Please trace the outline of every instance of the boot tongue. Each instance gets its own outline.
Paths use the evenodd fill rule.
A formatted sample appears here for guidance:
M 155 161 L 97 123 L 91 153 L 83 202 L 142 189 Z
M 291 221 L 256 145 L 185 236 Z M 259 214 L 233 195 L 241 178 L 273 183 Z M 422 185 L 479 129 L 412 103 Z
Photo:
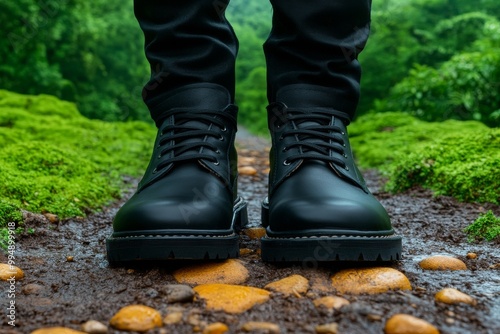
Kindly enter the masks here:
M 276 102 L 283 102 L 290 108 L 327 108 L 331 108 L 330 103 L 331 97 L 328 91 L 323 87 L 312 87 L 309 85 L 301 85 L 297 84 L 283 87 L 276 93 Z
M 223 110 L 227 105 L 231 103 L 231 98 L 229 92 L 222 86 L 210 84 L 196 84 L 183 87 L 173 91 L 169 96 L 167 96 L 161 104 L 161 106 L 164 111 L 176 108 L 184 108 L 196 110 L 197 109 L 210 109 Z

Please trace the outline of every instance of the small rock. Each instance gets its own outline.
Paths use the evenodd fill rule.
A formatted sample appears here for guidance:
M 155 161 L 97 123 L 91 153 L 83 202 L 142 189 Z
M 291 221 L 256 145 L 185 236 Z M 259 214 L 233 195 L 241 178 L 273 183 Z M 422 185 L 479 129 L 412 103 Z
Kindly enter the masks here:
M 238 172 L 240 175 L 244 175 L 251 176 L 255 175 L 258 173 L 256 169 L 254 167 L 248 166 L 243 166 L 238 168 Z
M 176 324 L 182 321 L 183 315 L 183 313 L 181 312 L 173 312 L 166 315 L 163 320 L 164 324 L 171 325 Z
M 253 253 L 253 250 L 248 248 L 242 248 L 238 251 L 240 252 L 240 256 L 244 256 L 249 255 Z
M 212 284 L 216 283 L 223 284 L 242 284 L 248 279 L 249 275 L 248 271 L 245 266 L 238 260 L 230 259 L 223 262 L 214 262 L 199 264 L 179 269 L 173 273 L 174 277 L 179 283 L 195 285 L 198 284 Z
M 42 285 L 34 284 L 35 283 L 32 283 L 28 284 L 23 287 L 22 288 L 22 292 L 27 295 L 36 295 L 40 293 L 44 288 Z
M 452 318 L 447 318 L 446 317 L 445 322 L 450 325 L 454 323 L 456 321 Z
M 66 259 L 67 262 L 73 262 L 74 260 L 74 256 L 67 256 Z
M 3 263 L 0 263 L 0 279 L 5 281 L 9 279 L 14 278 L 17 280 L 24 278 L 24 272 L 18 267 Z
M 381 267 L 375 268 L 368 268 L 348 269 L 342 270 L 331 277 L 333 287 L 340 293 L 345 294 L 373 294 L 384 293 L 391 290 L 411 290 L 411 285 L 407 277 L 396 269 Z
M 351 303 L 346 299 L 341 297 L 335 296 L 327 296 L 325 297 L 319 298 L 314 300 L 313 303 L 314 304 L 316 308 L 323 307 L 327 308 L 328 309 L 339 309 L 343 306 L 345 305 L 349 305 Z
M 38 329 L 30 333 L 33 334 L 86 334 L 86 333 L 68 328 L 62 327 L 47 327 L 49 328 L 44 328 Z
M 301 294 L 306 293 L 309 287 L 309 281 L 304 277 L 300 275 L 292 275 L 285 278 L 268 284 L 264 287 L 265 289 L 284 294 L 285 296 L 289 296 L 294 295 L 301 298 Z
M 489 269 L 500 269 L 500 263 L 499 263 L 489 266 Z
M 414 333 L 423 334 L 438 334 L 440 333 L 438 329 L 426 321 L 406 314 L 396 314 L 389 319 L 386 323 L 384 330 L 385 334 L 416 334 Z
M 43 215 L 45 216 L 50 223 L 55 224 L 59 223 L 59 217 L 57 215 L 49 213 L 44 213 Z
M 472 305 L 476 305 L 476 300 L 467 294 L 463 293 L 456 289 L 450 288 L 445 288 L 438 292 L 435 296 L 436 301 L 448 304 L 456 304 L 463 303 Z
M 162 319 L 160 313 L 156 310 L 150 307 L 142 305 L 130 305 L 122 308 L 114 315 L 110 321 L 111 326 L 119 330 L 134 331 L 146 331 L 153 328 L 162 326 Z
M 193 289 L 187 285 L 175 284 L 169 284 L 161 288 L 162 294 L 163 292 L 166 296 L 168 303 L 183 302 L 192 302 L 194 298 L 195 293 Z
M 251 321 L 244 324 L 241 329 L 246 332 L 256 332 L 272 334 L 278 334 L 282 331 L 280 331 L 280 327 L 276 324 L 268 322 L 263 322 Z
M 467 270 L 466 264 L 462 261 L 456 258 L 449 256 L 438 255 L 429 257 L 419 262 L 420 267 L 425 270 Z
M 228 325 L 218 322 L 210 324 L 204 328 L 203 333 L 204 334 L 221 334 L 225 333 L 229 331 Z
M 194 290 L 198 293 L 199 297 L 206 300 L 206 308 L 209 310 L 221 310 L 230 313 L 241 313 L 251 308 L 257 304 L 261 304 L 269 300 L 270 292 L 265 290 L 251 287 L 225 284 L 206 284 L 195 287 Z
M 241 166 L 250 165 L 255 163 L 256 162 L 256 158 L 254 157 L 249 157 L 242 156 L 238 157 L 238 164 Z
M 192 313 L 188 315 L 187 319 L 187 323 L 191 325 L 192 326 L 198 326 L 202 325 L 202 321 L 200 319 L 200 314 L 196 313 Z
M 316 333 L 321 334 L 336 334 L 338 331 L 338 324 L 336 323 L 329 323 L 327 324 L 319 325 L 315 327 L 315 329 Z
M 266 235 L 266 230 L 263 228 L 255 227 L 257 228 L 248 228 L 243 230 L 243 233 L 249 237 L 251 239 L 260 239 Z
M 90 320 L 81 325 L 82 332 L 83 331 L 90 334 L 106 334 L 108 331 L 108 327 L 100 322 L 95 320 Z
M 382 318 L 382 316 L 378 314 L 368 314 L 367 317 L 368 320 L 373 321 L 380 321 Z
M 472 252 L 468 252 L 470 253 L 467 253 L 466 257 L 469 259 L 475 259 L 477 258 L 477 254 Z

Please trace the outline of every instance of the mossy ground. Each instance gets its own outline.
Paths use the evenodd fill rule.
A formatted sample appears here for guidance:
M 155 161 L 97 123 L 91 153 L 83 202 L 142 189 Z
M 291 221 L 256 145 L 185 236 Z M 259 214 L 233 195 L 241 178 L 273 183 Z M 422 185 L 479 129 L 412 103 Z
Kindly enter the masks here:
M 143 122 L 111 123 L 88 119 L 80 115 L 74 104 L 62 101 L 49 95 L 32 96 L 22 95 L 0 90 L 0 235 L 5 235 L 7 221 L 13 221 L 19 224 L 22 220 L 21 209 L 33 212 L 46 212 L 56 214 L 61 218 L 83 215 L 87 212 L 97 210 L 111 201 L 120 197 L 123 187 L 123 176 L 128 175 L 136 177 L 143 171 L 150 155 L 151 146 L 155 133 L 153 126 Z
M 404 113 L 388 112 L 362 116 L 350 126 L 350 136 L 356 157 L 361 167 L 377 168 L 386 174 L 389 179 L 387 188 L 392 191 L 401 191 L 416 185 L 420 185 L 433 190 L 436 195 L 450 195 L 462 201 L 500 203 L 500 179 L 497 174 L 500 169 L 500 128 L 490 128 L 477 121 L 458 121 L 452 120 L 436 123 L 424 122 Z
M 464 230 L 469 236 L 469 241 L 471 242 L 484 239 L 487 241 L 492 241 L 500 237 L 500 217 L 496 217 L 490 209 L 489 211 L 483 214 Z

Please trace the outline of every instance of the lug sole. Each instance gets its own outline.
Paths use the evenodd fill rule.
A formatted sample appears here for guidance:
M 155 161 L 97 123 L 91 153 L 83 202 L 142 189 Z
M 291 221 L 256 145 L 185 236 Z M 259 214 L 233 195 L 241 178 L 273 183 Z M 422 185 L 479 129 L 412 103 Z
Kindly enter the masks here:
M 318 262 L 335 261 L 377 261 L 381 262 L 392 261 L 397 261 L 401 259 L 402 247 L 402 238 L 399 236 L 391 236 L 379 237 L 337 236 L 304 237 L 290 238 L 273 238 L 266 236 L 261 239 L 261 252 L 262 260 L 268 262 L 301 262 L 305 264 L 313 264 Z
M 141 235 L 140 231 L 133 231 L 134 235 L 129 236 L 117 237 L 110 236 L 106 241 L 107 258 L 110 265 L 115 266 L 124 263 L 143 261 L 188 260 L 218 260 L 231 258 L 235 258 L 239 256 L 239 237 L 237 233 L 241 228 L 247 224 L 247 203 L 240 198 L 234 204 L 233 213 L 232 224 L 234 232 L 229 234 L 213 235 L 200 234 L 201 231 L 194 230 L 190 231 L 186 231 L 181 235 L 153 235 L 149 233 Z

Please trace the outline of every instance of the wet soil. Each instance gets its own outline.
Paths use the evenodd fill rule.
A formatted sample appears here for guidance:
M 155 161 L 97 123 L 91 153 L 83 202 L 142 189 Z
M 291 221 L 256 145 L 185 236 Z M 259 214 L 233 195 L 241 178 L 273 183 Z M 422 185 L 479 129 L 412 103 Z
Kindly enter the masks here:
M 26 225 L 35 229 L 35 233 L 22 235 L 17 242 L 16 264 L 24 270 L 26 277 L 16 283 L 16 328 L 10 328 L 5 317 L 0 320 L 0 333 L 28 333 L 40 327 L 62 326 L 78 329 L 83 322 L 92 319 L 108 324 L 111 317 L 123 306 L 140 303 L 156 308 L 165 316 L 169 307 L 175 306 L 184 309 L 184 320 L 179 324 L 166 326 L 150 333 L 193 333 L 193 325 L 220 321 L 228 325 L 232 333 L 239 333 L 242 325 L 249 320 L 274 322 L 279 325 L 282 333 L 314 333 L 315 325 L 333 322 L 339 323 L 339 333 L 382 333 L 385 322 L 392 315 L 398 313 L 410 314 L 428 321 L 440 329 L 441 333 L 500 333 L 500 254 L 499 243 L 469 244 L 463 230 L 482 212 L 491 209 L 498 215 L 500 207 L 487 204 L 466 204 L 447 197 L 434 197 L 430 191 L 418 188 L 396 195 L 383 192 L 384 179 L 376 171 L 365 171 L 364 174 L 371 190 L 387 209 L 399 234 L 403 236 L 404 254 L 402 261 L 388 265 L 403 272 L 411 281 L 414 290 L 407 292 L 391 292 L 379 295 L 344 296 L 352 303 L 337 311 L 317 310 L 312 303 L 313 298 L 335 293 L 316 284 L 304 298 L 284 297 L 275 293 L 269 302 L 238 315 L 205 311 L 203 301 L 169 304 L 163 294 L 165 284 L 176 283 L 171 272 L 187 263 L 171 262 L 135 265 L 122 268 L 109 268 L 105 254 L 105 239 L 110 235 L 113 216 L 123 202 L 116 203 L 86 218 L 69 219 L 53 225 L 38 215 L 27 214 Z M 363 263 L 342 264 L 306 264 L 278 265 L 263 263 L 258 256 L 259 242 L 241 235 L 241 248 L 248 248 L 252 251 L 240 258 L 252 275 L 245 284 L 261 288 L 272 281 L 294 274 L 300 274 L 313 281 L 328 284 L 328 276 L 342 268 L 363 266 Z M 267 141 L 244 134 L 239 140 L 240 156 L 255 157 L 253 165 L 259 172 L 254 176 L 241 176 L 239 191 L 249 202 L 250 224 L 257 226 L 260 220 L 260 202 L 266 193 Z M 436 254 L 446 254 L 461 258 L 467 265 L 468 271 L 423 271 L 418 266 L 418 260 Z M 473 296 L 478 302 L 477 306 L 463 305 L 451 306 L 434 302 L 434 294 L 444 287 L 453 287 Z M 465 257 L 469 251 L 479 255 L 475 260 Z M 1 288 L 0 300 L 7 300 L 5 288 Z M 110 327 L 108 333 L 122 333 Z M 0 262 L 6 262 L 5 255 L 0 255 Z M 135 181 L 129 180 L 132 189 Z M 68 256 L 72 256 L 74 261 L 68 261 Z

